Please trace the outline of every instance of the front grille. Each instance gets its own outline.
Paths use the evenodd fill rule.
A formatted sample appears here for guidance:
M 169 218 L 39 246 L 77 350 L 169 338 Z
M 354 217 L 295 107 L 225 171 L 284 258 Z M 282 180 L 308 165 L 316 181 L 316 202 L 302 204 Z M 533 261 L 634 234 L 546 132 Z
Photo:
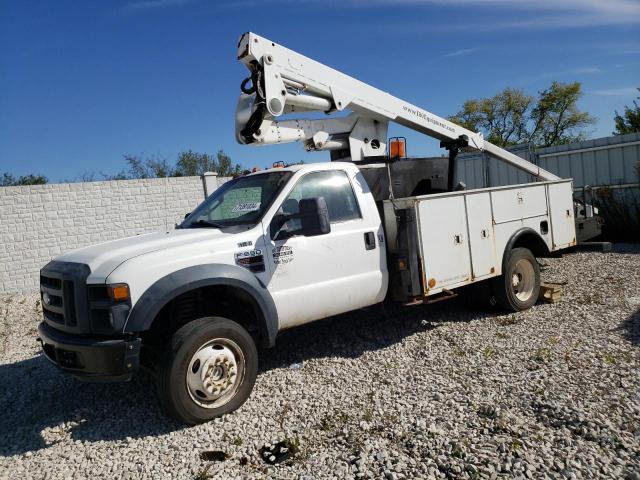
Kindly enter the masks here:
M 65 325 L 64 316 L 65 315 L 56 312 L 50 311 L 46 309 L 43 308 L 44 312 L 44 316 L 48 319 L 54 322 Z
M 75 303 L 75 294 L 74 285 L 73 281 L 65 280 L 63 283 L 64 301 L 65 306 L 66 304 L 65 313 L 65 321 L 68 326 L 75 326 L 77 323 Z
M 56 295 L 50 292 L 48 296 L 49 304 L 52 307 L 63 307 L 63 303 L 62 296 Z
M 48 277 L 41 275 L 40 280 L 40 282 L 42 286 L 58 290 L 62 289 L 61 288 L 62 283 L 60 279 Z
M 73 288 L 73 284 L 67 281 L 63 291 L 63 280 L 41 275 L 41 297 L 44 316 L 59 324 L 66 324 L 65 311 L 65 305 L 68 303 L 64 301 L 64 291 Z
M 77 331 L 82 334 L 88 331 L 88 326 L 79 325 L 79 319 L 88 316 L 82 313 L 88 311 L 88 303 L 86 281 L 90 270 L 87 265 L 75 263 L 52 261 L 41 270 L 40 281 L 41 298 L 44 317 L 47 322 L 53 326 L 58 326 L 68 331 Z

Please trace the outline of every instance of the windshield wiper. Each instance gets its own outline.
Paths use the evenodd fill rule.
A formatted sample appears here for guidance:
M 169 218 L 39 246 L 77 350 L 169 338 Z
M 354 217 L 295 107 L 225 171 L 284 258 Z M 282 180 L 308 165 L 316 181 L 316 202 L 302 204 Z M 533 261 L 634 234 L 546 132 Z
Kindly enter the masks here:
M 210 221 L 201 219 L 191 224 L 190 223 L 189 227 L 204 228 L 222 228 L 226 226 L 222 224 Z

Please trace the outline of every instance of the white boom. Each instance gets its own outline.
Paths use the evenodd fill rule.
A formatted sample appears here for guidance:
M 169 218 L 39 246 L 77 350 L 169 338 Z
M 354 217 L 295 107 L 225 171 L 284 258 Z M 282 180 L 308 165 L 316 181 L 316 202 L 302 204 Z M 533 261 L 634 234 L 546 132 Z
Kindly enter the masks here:
M 251 71 L 251 77 L 243 82 L 241 88 L 243 92 L 239 100 L 236 115 L 236 138 L 242 144 L 268 144 L 302 142 L 307 150 L 349 150 L 351 161 L 358 162 L 365 158 L 386 155 L 387 123 L 391 121 L 440 140 L 443 147 L 456 150 L 465 147 L 484 152 L 518 168 L 544 181 L 559 180 L 557 176 L 522 158 L 484 140 L 482 134 L 473 132 L 340 72 L 250 32 L 241 36 L 238 46 L 238 59 Z M 275 120 L 282 115 L 297 112 L 324 112 L 328 114 L 343 110 L 353 111 L 349 116 L 315 119 L 301 119 Z

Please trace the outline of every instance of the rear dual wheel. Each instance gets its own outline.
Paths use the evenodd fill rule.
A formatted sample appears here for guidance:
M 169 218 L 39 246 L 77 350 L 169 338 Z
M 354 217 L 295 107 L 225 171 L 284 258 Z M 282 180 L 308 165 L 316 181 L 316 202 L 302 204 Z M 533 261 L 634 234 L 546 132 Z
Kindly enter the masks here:
M 472 308 L 478 310 L 485 310 L 496 306 L 515 312 L 525 310 L 534 305 L 538 298 L 540 287 L 540 275 L 539 266 L 531 251 L 525 248 L 514 248 L 508 253 L 508 257 L 503 274 L 490 280 L 480 281 L 466 287 L 465 297 L 468 305 Z
M 525 248 L 515 248 L 510 251 L 508 260 L 502 276 L 496 277 L 493 281 L 493 290 L 497 304 L 504 308 L 515 312 L 525 310 L 529 308 L 535 304 L 538 298 L 540 289 L 540 271 L 539 266 L 531 251 Z

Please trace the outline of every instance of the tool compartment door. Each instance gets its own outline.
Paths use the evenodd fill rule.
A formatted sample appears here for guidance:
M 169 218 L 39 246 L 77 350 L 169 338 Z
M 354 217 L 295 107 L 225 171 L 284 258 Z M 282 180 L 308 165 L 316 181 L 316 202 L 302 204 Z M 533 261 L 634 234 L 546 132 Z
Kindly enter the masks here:
M 449 197 L 426 199 L 419 200 L 416 206 L 422 258 L 422 268 L 425 293 L 436 293 L 444 288 L 452 287 L 469 281 L 471 273 L 464 197 L 459 195 Z
M 500 188 L 491 192 L 493 207 L 493 215 L 496 224 L 522 220 L 523 219 L 546 215 L 548 212 L 545 185 L 526 184 L 505 188 Z
M 564 248 L 576 244 L 575 222 L 574 215 L 572 182 L 564 182 L 562 183 L 553 183 L 548 185 L 548 190 L 551 218 L 551 227 L 553 242 L 553 249 L 559 249 Z
M 494 275 L 497 270 L 497 261 L 495 247 L 495 237 L 493 225 L 491 199 L 489 191 L 483 193 L 469 194 L 465 196 L 466 200 L 466 208 L 469 230 L 469 239 L 471 250 L 471 258 L 472 272 L 474 280 Z

